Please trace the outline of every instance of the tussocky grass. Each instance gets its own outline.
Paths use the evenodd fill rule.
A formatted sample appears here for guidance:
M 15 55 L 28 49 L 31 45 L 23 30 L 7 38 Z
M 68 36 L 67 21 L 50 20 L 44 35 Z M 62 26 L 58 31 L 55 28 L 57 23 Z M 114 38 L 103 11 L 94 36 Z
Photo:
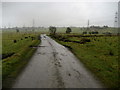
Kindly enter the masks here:
M 3 32 L 2 37 L 2 54 L 7 54 L 15 52 L 14 53 L 12 56 L 9 56 L 3 59 L 2 62 L 2 84 L 3 88 L 7 88 L 11 87 L 15 79 L 25 66 L 28 62 L 30 58 L 33 54 L 35 52 L 36 48 L 31 48 L 28 46 L 32 45 L 34 46 L 35 44 L 35 46 L 39 44 L 40 42 L 40 40 L 38 38 L 40 34 L 38 33 L 39 34 L 32 33 L 18 32 L 20 33 L 12 32 Z M 14 42 L 15 39 L 18 42 Z M 34 39 L 31 38 L 34 37 Z M 25 38 L 26 37 L 28 38 Z
M 55 38 L 53 36 L 52 38 L 61 44 L 65 46 L 70 47 L 70 49 L 77 57 L 80 61 L 84 63 L 84 64 L 90 71 L 94 73 L 94 75 L 98 77 L 105 86 L 105 87 L 110 88 L 117 88 L 119 87 L 118 82 L 119 84 L 119 76 L 118 71 L 119 73 L 118 58 L 118 41 L 119 43 L 118 38 L 119 36 L 116 35 L 112 36 L 99 36 L 99 35 L 92 37 L 79 37 L 81 35 L 77 34 L 79 36 L 77 37 L 76 38 L 74 33 L 74 35 L 72 34 L 60 34 L 60 35 L 65 38 L 60 39 L 58 39 L 62 37 L 59 37 L 59 36 Z M 83 43 L 83 44 L 72 42 L 70 41 L 76 41 L 80 42 L 83 39 L 90 39 L 90 42 Z M 68 42 L 66 41 L 65 43 L 65 40 L 69 40 Z

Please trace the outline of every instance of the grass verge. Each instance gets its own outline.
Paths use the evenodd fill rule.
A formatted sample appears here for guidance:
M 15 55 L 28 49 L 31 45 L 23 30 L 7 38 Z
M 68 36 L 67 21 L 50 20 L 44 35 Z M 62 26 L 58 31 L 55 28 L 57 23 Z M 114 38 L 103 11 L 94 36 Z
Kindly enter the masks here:
M 34 46 L 35 44 L 35 46 L 39 44 L 40 42 L 40 40 L 39 40 L 35 39 L 37 40 L 32 40 L 30 43 L 23 46 L 22 47 L 20 50 L 10 57 L 7 58 L 3 60 L 2 67 L 2 72 L 3 70 L 2 75 L 2 87 L 5 88 L 11 88 L 13 83 L 14 83 L 14 81 L 19 74 L 26 65 L 35 51 L 36 51 L 36 48 L 31 48 L 28 46 L 32 45 Z
M 90 37 L 77 37 L 71 36 L 69 37 L 64 34 L 63 36 L 53 37 L 51 37 L 59 43 L 70 49 L 81 62 L 84 63 L 85 66 L 98 77 L 105 86 L 105 87 L 110 88 L 119 88 L 119 84 L 118 83 L 120 82 L 119 80 L 119 76 L 118 71 L 119 73 L 118 58 L 118 36 L 112 36 Z M 90 42 L 86 42 L 81 44 L 81 41 L 85 40 L 83 39 L 90 39 Z M 79 41 L 80 43 L 78 43 Z

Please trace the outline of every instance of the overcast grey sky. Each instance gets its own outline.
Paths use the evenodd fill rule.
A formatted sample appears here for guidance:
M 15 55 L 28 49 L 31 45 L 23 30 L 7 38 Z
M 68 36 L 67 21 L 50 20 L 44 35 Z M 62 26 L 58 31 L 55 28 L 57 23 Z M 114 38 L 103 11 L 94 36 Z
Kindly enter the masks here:
M 114 21 L 115 13 L 118 9 L 118 3 L 116 2 L 2 2 L 2 26 L 23 26 L 23 25 L 28 26 L 32 26 L 32 22 L 34 18 L 35 24 L 35 26 L 73 26 L 85 26 L 87 25 L 87 21 L 89 18 L 90 22 L 90 25 L 101 25 L 101 26 L 105 25 L 114 26 Z

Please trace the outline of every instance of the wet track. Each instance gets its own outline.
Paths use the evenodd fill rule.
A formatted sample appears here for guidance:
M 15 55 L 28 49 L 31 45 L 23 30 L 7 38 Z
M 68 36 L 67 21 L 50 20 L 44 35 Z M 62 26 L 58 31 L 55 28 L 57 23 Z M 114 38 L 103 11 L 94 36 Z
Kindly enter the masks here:
M 94 78 L 93 76 L 83 65 L 69 50 L 52 39 L 44 35 L 41 35 L 41 43 L 37 49 L 37 50 L 26 67 L 18 77 L 16 80 L 15 85 L 14 83 L 13 88 L 100 88 L 102 87 L 99 81 Z

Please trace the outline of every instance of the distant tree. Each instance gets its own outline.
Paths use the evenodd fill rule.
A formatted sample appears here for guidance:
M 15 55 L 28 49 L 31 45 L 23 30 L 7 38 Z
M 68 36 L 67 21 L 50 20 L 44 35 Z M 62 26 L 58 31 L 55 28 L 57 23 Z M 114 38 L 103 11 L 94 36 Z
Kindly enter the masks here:
M 68 33 L 72 32 L 71 28 L 67 27 L 66 32 L 67 33 Z
M 16 26 L 16 32 L 19 32 L 19 30 Z
M 50 34 L 51 34 L 55 35 L 56 33 L 56 27 L 50 26 L 49 29 Z
M 93 26 L 95 25 L 91 26 L 90 27 L 90 28 L 95 29 L 102 29 L 102 27 L 98 26 Z
M 103 26 L 103 28 L 108 28 L 108 26 Z

